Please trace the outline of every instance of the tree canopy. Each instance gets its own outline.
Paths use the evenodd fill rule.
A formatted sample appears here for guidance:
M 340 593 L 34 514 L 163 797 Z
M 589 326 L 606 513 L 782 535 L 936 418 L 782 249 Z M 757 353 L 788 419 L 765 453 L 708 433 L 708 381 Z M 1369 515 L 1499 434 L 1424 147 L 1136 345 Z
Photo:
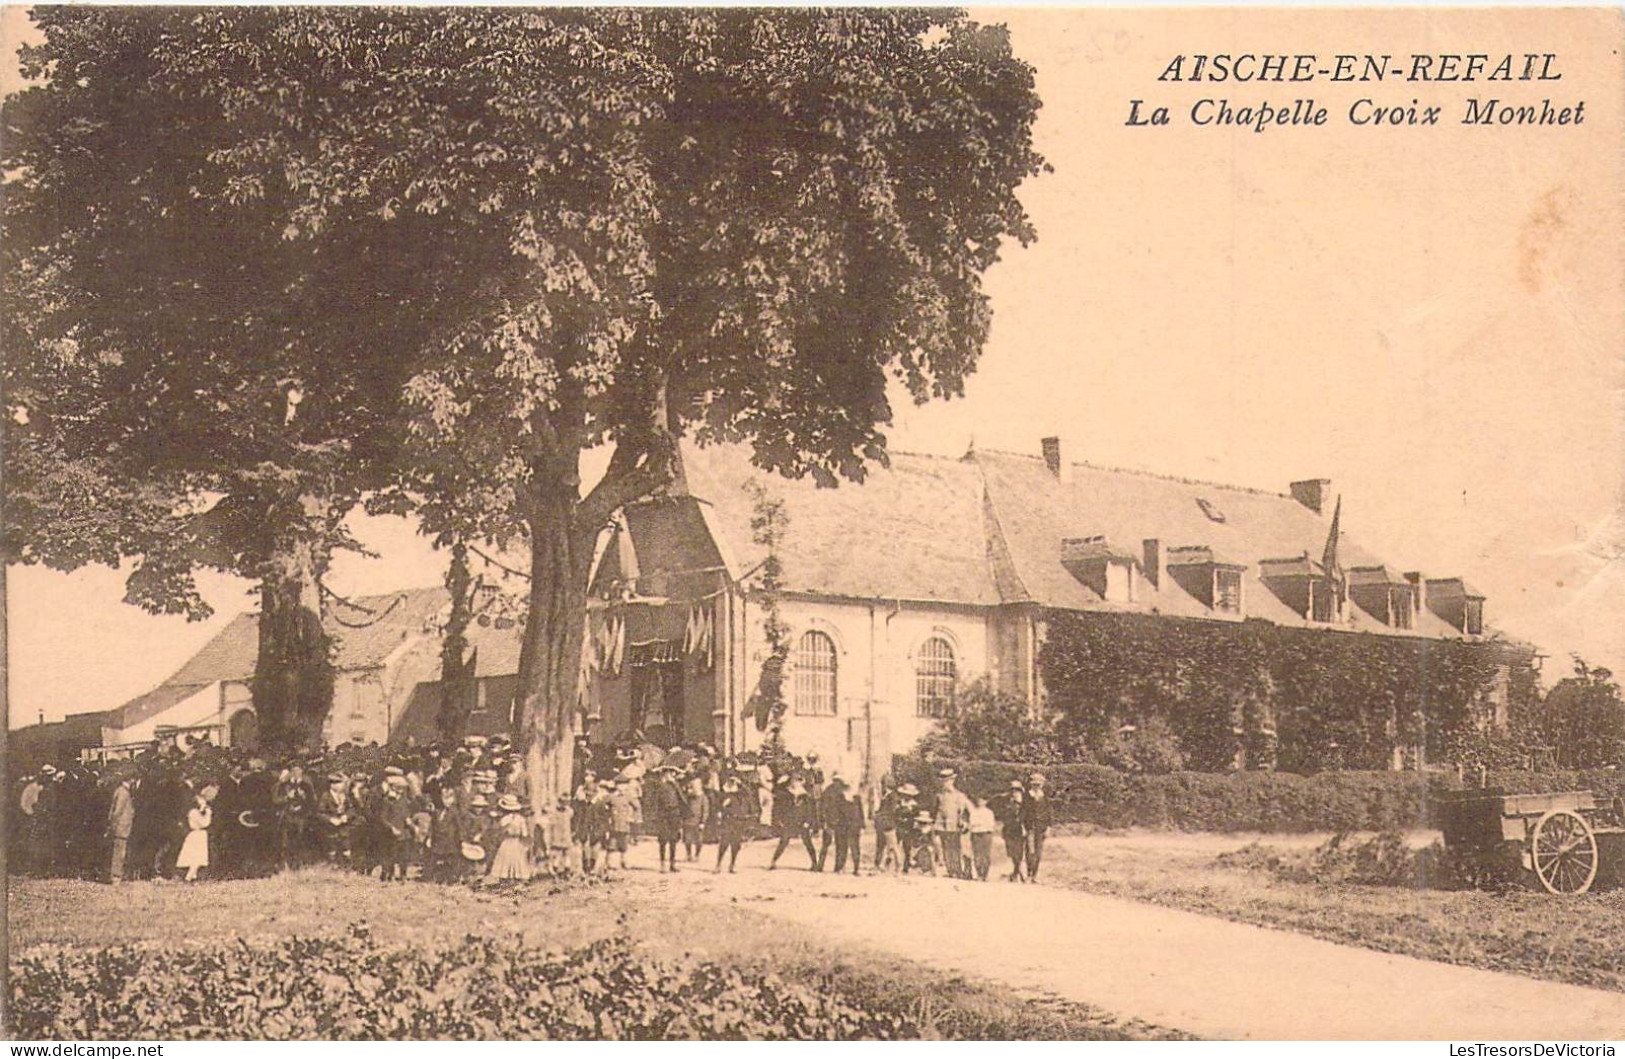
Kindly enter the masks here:
M 35 430 L 76 458 L 109 459 L 116 474 L 181 495 L 228 497 L 211 510 L 231 526 L 265 527 L 269 492 L 319 547 L 341 544 L 336 520 L 356 497 L 388 489 L 445 537 L 525 536 L 531 549 L 533 590 L 520 678 L 525 731 L 564 752 L 592 545 L 613 511 L 673 480 L 678 436 L 749 441 L 762 468 L 832 484 L 884 459 L 890 379 L 919 401 L 959 394 L 986 341 L 991 314 L 981 280 L 1007 241 L 1034 237 L 1015 190 L 1044 167 L 1030 140 L 1038 105 L 1032 68 L 1011 54 L 1007 33 L 950 10 L 406 9 L 348 8 L 54 9 L 36 12 L 46 43 L 25 53 L 25 73 L 42 82 L 6 103 L 6 166 L 21 174 L 6 210 L 8 269 L 49 277 L 48 296 L 30 298 L 25 357 L 68 357 L 66 392 L 28 413 Z M 607 475 L 583 494 L 579 455 L 600 443 L 614 446 Z M 146 541 L 115 531 L 116 550 L 153 557 Z M 226 562 L 247 570 L 240 541 L 227 534 Z

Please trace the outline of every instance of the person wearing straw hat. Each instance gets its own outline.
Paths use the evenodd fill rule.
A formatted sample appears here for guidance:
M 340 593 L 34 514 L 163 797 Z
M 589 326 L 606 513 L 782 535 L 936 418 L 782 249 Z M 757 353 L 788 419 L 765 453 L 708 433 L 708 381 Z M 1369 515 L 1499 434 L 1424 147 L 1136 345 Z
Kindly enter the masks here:
M 966 829 L 970 805 L 964 794 L 959 791 L 956 783 L 957 777 L 954 769 L 945 767 L 939 770 L 940 792 L 933 826 L 946 872 L 950 877 L 967 878 L 970 872 L 965 864 L 962 837 Z
M 524 812 L 524 807 L 517 797 L 511 793 L 501 796 L 497 807 L 501 813 L 498 826 L 501 839 L 487 877 L 493 881 L 525 881 L 530 879 L 533 871 L 530 853 L 530 824 Z

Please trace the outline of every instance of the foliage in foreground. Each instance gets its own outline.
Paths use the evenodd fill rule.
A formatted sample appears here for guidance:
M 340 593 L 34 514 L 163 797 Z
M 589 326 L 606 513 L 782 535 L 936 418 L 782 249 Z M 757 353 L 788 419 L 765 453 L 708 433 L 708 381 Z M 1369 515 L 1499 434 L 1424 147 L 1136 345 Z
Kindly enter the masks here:
M 49 948 L 24 956 L 13 966 L 13 1026 L 20 1039 L 912 1039 L 924 1035 L 913 1022 L 767 975 L 741 971 L 710 962 L 672 963 L 639 954 L 625 938 L 612 938 L 563 953 L 478 936 L 438 947 L 382 946 L 360 925 L 339 936 L 290 938 L 272 946 L 244 944 L 182 949 L 124 945 L 94 950 Z

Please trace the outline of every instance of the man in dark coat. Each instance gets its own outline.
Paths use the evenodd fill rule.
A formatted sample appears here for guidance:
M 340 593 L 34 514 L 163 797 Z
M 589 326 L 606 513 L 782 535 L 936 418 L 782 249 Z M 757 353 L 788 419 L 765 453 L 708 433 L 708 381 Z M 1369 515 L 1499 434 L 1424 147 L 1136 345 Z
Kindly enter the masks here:
M 1025 788 L 1020 780 L 1012 780 L 1008 792 L 996 800 L 995 811 L 1000 821 L 1006 852 L 1011 861 L 1012 869 L 1007 878 L 1011 881 L 1026 881 L 1024 866 L 1026 855 L 1026 835 L 1024 818 L 1026 810 Z
M 655 769 L 646 797 L 648 821 L 656 836 L 661 870 L 675 872 L 677 868 L 677 852 L 681 842 L 685 815 L 685 798 L 676 780 L 676 768 L 662 764 Z
M 210 872 L 217 878 L 240 878 L 244 875 L 243 865 L 245 832 L 238 815 L 242 810 L 241 779 L 243 770 L 240 764 L 235 764 L 219 782 L 216 796 L 212 805 L 212 822 L 209 833 Z
M 769 870 L 775 869 L 778 861 L 793 840 L 799 840 L 809 856 L 809 870 L 819 870 L 820 859 L 813 842 L 813 803 L 800 774 L 791 774 L 782 778 L 782 784 L 776 793 L 773 809 L 774 824 L 779 833 L 779 841 L 770 861 Z
M 818 870 L 822 870 L 832 843 L 835 849 L 834 872 L 839 873 L 843 871 L 850 856 L 854 876 L 860 873 L 861 847 L 861 834 L 865 821 L 863 806 L 860 798 L 850 791 L 844 778 L 838 775 L 832 777 L 820 800 L 823 835 L 818 858 Z
M 272 872 L 277 854 L 275 820 L 275 795 L 278 784 L 276 775 L 268 770 L 264 761 L 256 758 L 249 761 L 237 789 L 237 811 L 232 815 L 239 832 L 236 841 L 236 858 L 241 874 L 248 877 L 260 877 Z
M 187 816 L 195 797 L 178 768 L 166 762 L 157 773 L 153 787 L 151 807 L 156 819 L 154 823 L 155 837 L 151 866 L 153 876 L 162 878 L 170 875 L 188 830 Z
M 1029 778 L 1026 790 L 1026 799 L 1022 815 L 1026 852 L 1026 873 L 1028 881 L 1037 881 L 1046 835 L 1051 823 L 1051 806 L 1045 790 L 1046 778 L 1040 773 L 1035 772 Z

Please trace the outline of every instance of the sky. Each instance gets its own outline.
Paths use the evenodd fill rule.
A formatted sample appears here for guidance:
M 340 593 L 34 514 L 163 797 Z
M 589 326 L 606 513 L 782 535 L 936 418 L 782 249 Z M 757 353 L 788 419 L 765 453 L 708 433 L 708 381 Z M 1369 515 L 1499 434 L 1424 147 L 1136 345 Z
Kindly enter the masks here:
M 1328 477 L 1343 500 L 1344 532 L 1400 569 L 1466 578 L 1486 593 L 1488 622 L 1544 649 L 1548 682 L 1565 674 L 1571 650 L 1625 673 L 1625 416 L 1625 241 L 1620 12 L 1603 9 L 1418 11 L 995 9 L 979 17 L 1009 24 L 1016 53 L 1034 64 L 1043 105 L 1035 138 L 1054 168 L 1021 191 L 1040 236 L 1032 248 L 1010 247 L 986 279 L 994 310 L 993 334 L 963 399 L 919 407 L 897 400 L 892 448 L 957 456 L 969 445 L 1036 453 L 1041 436 L 1060 435 L 1068 458 L 1280 491 L 1297 478 Z M 10 573 L 11 725 L 116 705 L 160 682 L 249 601 L 246 583 L 215 575 L 201 579 L 217 617 L 203 624 L 150 616 L 122 603 L 122 575 L 100 568 L 65 574 L 15 567 Z M 1173 55 L 1201 53 L 1556 53 L 1562 81 L 1519 84 L 1202 84 L 1157 82 Z M 355 530 L 382 558 L 339 557 L 329 582 L 351 595 L 439 583 L 442 563 L 405 520 L 359 518 Z M 1245 105 L 1312 99 L 1330 112 L 1324 127 L 1202 128 L 1184 119 L 1201 97 Z M 1458 123 L 1468 97 L 1518 103 L 1586 101 L 1585 123 L 1561 128 L 1482 128 Z M 1445 123 L 1435 127 L 1355 128 L 1343 118 L 1360 97 L 1382 104 L 1442 105 Z M 1170 108 L 1168 127 L 1128 127 L 1129 99 Z M 21 26 L 14 8 L 0 16 L 11 54 Z M 0 88 L 16 87 L 15 62 L 0 70 Z

